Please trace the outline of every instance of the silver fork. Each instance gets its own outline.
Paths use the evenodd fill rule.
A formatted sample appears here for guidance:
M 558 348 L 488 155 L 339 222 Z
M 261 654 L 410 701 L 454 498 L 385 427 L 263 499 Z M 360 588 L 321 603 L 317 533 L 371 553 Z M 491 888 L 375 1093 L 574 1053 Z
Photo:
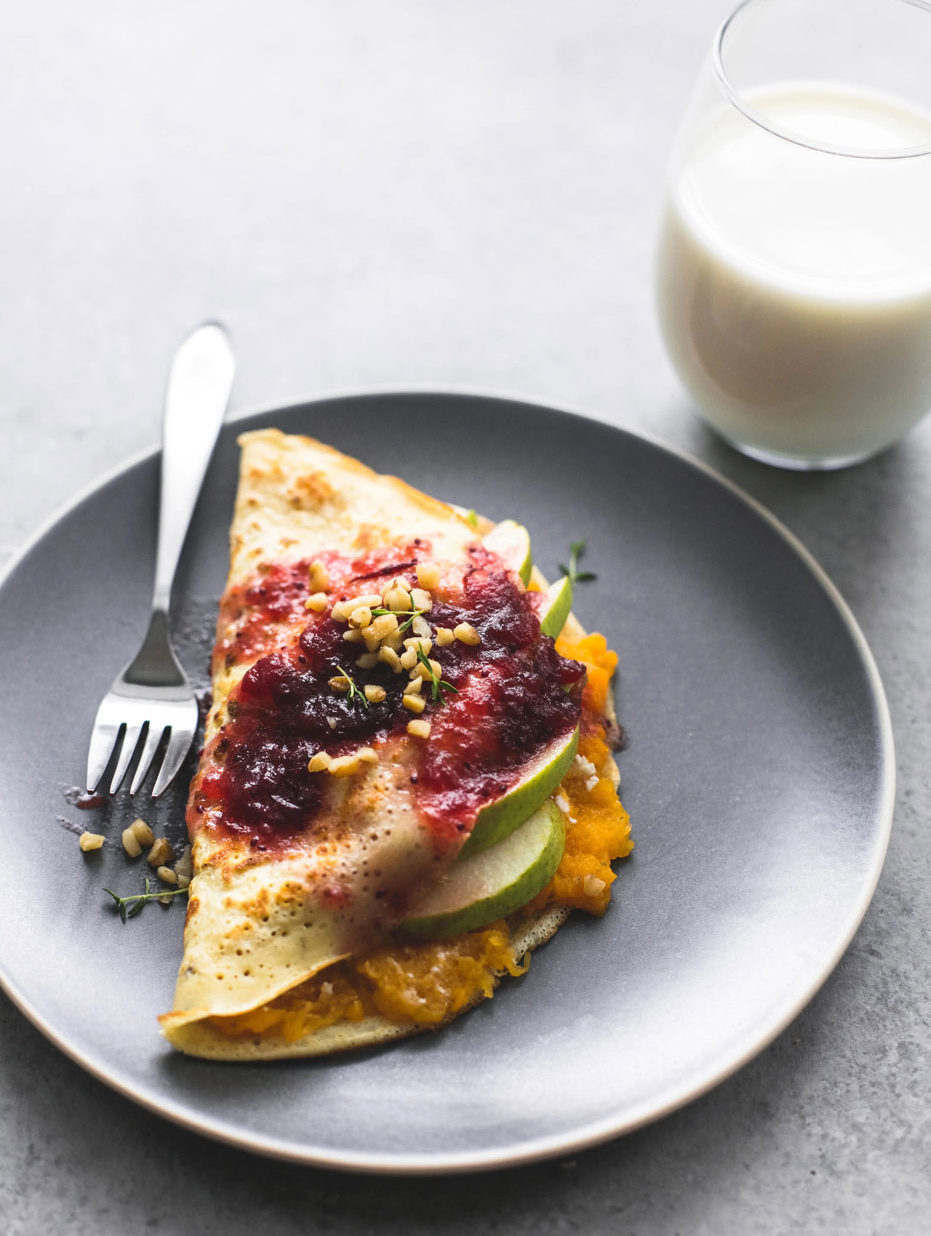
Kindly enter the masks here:
M 116 750 L 120 749 L 108 792 L 114 794 L 122 782 L 138 747 L 140 752 L 129 793 L 137 792 L 167 731 L 168 743 L 151 795 L 159 797 L 175 777 L 193 741 L 199 719 L 196 695 L 177 659 L 170 642 L 168 616 L 172 586 L 182 547 L 230 396 L 235 362 L 225 330 L 210 322 L 196 329 L 178 349 L 170 370 L 165 405 L 157 551 L 151 620 L 141 649 L 113 683 L 98 708 L 90 744 L 87 768 L 87 788 L 96 791 Z

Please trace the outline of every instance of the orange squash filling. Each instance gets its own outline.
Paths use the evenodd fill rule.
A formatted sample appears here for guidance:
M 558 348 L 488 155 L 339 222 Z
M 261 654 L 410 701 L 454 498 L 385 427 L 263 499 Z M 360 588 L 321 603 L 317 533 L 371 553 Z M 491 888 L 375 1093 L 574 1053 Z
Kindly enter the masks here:
M 524 974 L 530 958 L 516 958 L 507 924 L 502 920 L 483 929 L 446 940 L 419 944 L 388 944 L 361 957 L 338 963 L 265 1005 L 236 1016 L 210 1018 L 211 1026 L 229 1036 L 279 1036 L 289 1043 L 338 1022 L 357 1022 L 376 1015 L 400 1025 L 438 1026 L 478 999 L 492 997 L 499 974 Z M 601 775 L 611 754 L 603 733 L 609 685 L 618 660 L 603 636 L 594 633 L 574 642 L 561 636 L 555 644 L 561 655 L 585 663 L 588 674 L 583 694 L 583 723 L 577 759 L 554 797 L 564 813 L 567 840 L 564 853 L 553 879 L 525 909 L 532 914 L 550 906 L 568 906 L 601 916 L 608 907 L 615 875 L 610 862 L 631 853 L 629 817 L 619 801 L 611 775 Z

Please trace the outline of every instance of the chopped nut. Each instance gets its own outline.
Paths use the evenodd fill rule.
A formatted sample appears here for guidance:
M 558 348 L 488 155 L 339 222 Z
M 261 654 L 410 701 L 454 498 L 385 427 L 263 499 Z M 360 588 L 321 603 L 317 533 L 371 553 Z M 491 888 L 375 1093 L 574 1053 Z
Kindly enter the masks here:
M 429 656 L 433 645 L 431 639 L 417 636 L 403 640 L 405 648 L 412 649 L 416 654 L 418 650 L 422 651 L 425 656 Z
M 144 846 L 151 845 L 154 840 L 154 834 L 152 830 L 143 819 L 138 818 L 129 826 L 138 841 Z
M 409 670 L 413 668 L 418 662 L 416 650 L 412 649 L 407 649 L 399 658 L 400 664 L 404 669 Z
M 370 669 L 375 667 L 378 663 L 378 655 L 373 652 L 367 652 L 357 657 L 355 662 L 356 666 L 362 669 Z
M 328 725 L 331 730 L 335 730 L 339 720 L 335 717 L 327 716 L 326 719 Z
M 328 602 L 327 596 L 324 592 L 320 591 L 314 593 L 305 601 L 304 606 L 308 609 L 318 613 L 322 612 L 327 608 Z
M 348 693 L 350 684 L 348 678 L 344 675 L 336 675 L 328 679 L 328 684 L 332 689 L 341 693 Z
M 430 625 L 424 617 L 418 614 L 413 618 L 412 625 L 412 629 L 417 636 L 424 637 L 430 637 L 432 633 Z
M 423 678 L 414 671 L 412 671 L 412 676 L 405 688 L 405 693 L 413 695 L 421 693 L 423 685 Z
M 386 647 L 400 654 L 400 652 L 403 646 L 402 641 L 402 634 L 399 630 L 395 630 L 387 635 L 382 642 L 382 647 Z
M 325 564 L 319 560 L 315 560 L 311 562 L 309 569 L 309 581 L 311 589 L 315 592 L 324 592 L 328 590 L 330 586 L 330 577 L 329 572 Z
M 585 790 L 590 793 L 598 784 L 599 780 L 598 775 L 593 775 L 587 779 L 584 785 Z
M 364 686 L 364 694 L 367 700 L 373 703 L 378 703 L 384 701 L 386 697 L 386 692 L 384 688 L 378 685 L 372 684 Z
M 365 640 L 361 631 L 355 628 L 351 628 L 343 632 L 342 639 L 345 641 L 353 643 L 361 643 Z
M 181 857 L 175 862 L 175 873 L 180 887 L 187 887 L 190 883 L 192 875 L 192 859 L 191 846 L 187 845 L 182 852 Z
M 410 594 L 402 588 L 392 587 L 385 592 L 384 599 L 384 606 L 394 612 L 406 612 L 411 610 L 413 606 Z
M 373 621 L 369 629 L 374 637 L 380 641 L 398 629 L 398 620 L 394 613 L 377 616 Z
M 360 770 L 361 764 L 356 755 L 346 755 L 332 759 L 327 771 L 332 775 L 336 777 L 342 777 L 354 775 Z
M 103 846 L 105 839 L 104 835 L 95 833 L 88 831 L 83 831 L 79 837 L 79 844 L 81 851 L 86 853 L 98 850 Z
M 335 622 L 344 622 L 348 621 L 348 616 L 349 612 L 346 601 L 341 601 L 333 605 L 330 616 Z
M 156 868 L 172 861 L 175 857 L 173 848 L 169 842 L 164 837 L 156 839 L 147 856 L 147 861 L 150 866 Z
M 480 644 L 481 640 L 477 631 L 470 623 L 462 622 L 455 627 L 453 633 L 455 638 L 466 645 L 473 646 Z
M 407 723 L 407 732 L 413 736 L 417 737 L 426 738 L 430 735 L 431 726 L 428 721 L 421 719 L 413 719 Z
M 595 897 L 602 893 L 606 887 L 606 883 L 603 879 L 591 874 L 587 874 L 583 879 L 582 884 L 584 895 L 591 897 Z
M 405 708 L 414 713 L 418 714 L 423 712 L 425 707 L 425 702 L 422 696 L 415 694 L 406 693 L 402 697 L 402 703 Z
M 122 844 L 125 851 L 130 858 L 137 858 L 141 855 L 142 847 L 140 840 L 137 836 L 133 827 L 130 826 L 122 831 L 121 838 Z
M 402 669 L 400 659 L 397 652 L 388 646 L 383 645 L 378 652 L 378 660 L 389 665 L 394 673 L 400 673 Z
M 165 883 L 178 886 L 178 878 L 174 870 L 168 866 L 162 865 L 157 868 L 156 874 L 159 879 Z
M 455 636 L 452 629 L 444 627 L 437 627 L 435 633 L 435 638 L 437 646 L 442 647 L 448 646 L 454 642 Z
M 392 581 L 390 587 L 402 589 L 409 593 L 412 591 L 412 586 L 405 577 L 395 577 Z
M 333 759 L 327 751 L 322 750 L 315 753 L 310 759 L 308 763 L 308 771 L 312 773 L 327 771 Z
M 368 746 L 364 746 L 355 753 L 357 759 L 363 764 L 378 764 L 379 758 L 377 751 L 373 748 Z
M 359 629 L 367 627 L 372 623 L 372 615 L 371 608 L 363 605 L 352 611 L 349 616 L 349 622 L 351 626 Z
M 422 588 L 414 588 L 411 593 L 411 598 L 414 604 L 414 608 L 424 611 L 429 611 L 432 606 L 432 598 L 429 592 Z
M 422 678 L 434 677 L 439 679 L 443 670 L 437 660 L 428 657 L 428 666 L 418 660 L 417 664 L 411 669 L 411 678 L 416 674 Z
M 422 589 L 431 590 L 437 588 L 440 580 L 440 569 L 436 564 L 422 563 L 417 566 L 417 579 Z

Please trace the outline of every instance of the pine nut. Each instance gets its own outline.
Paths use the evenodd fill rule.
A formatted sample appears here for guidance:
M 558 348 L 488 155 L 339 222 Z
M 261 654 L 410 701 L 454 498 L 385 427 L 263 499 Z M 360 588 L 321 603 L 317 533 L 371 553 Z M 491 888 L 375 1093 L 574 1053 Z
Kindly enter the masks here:
M 351 626 L 359 629 L 367 627 L 372 623 L 372 613 L 370 607 L 362 605 L 352 611 L 349 616 L 349 622 Z
M 98 834 L 88 831 L 83 831 L 79 837 L 79 846 L 82 852 L 92 852 L 100 849 L 104 845 L 105 838 L 102 834 Z
M 407 649 L 399 658 L 401 666 L 406 670 L 410 670 L 417 664 L 418 660 L 415 649 Z
M 414 604 L 414 608 L 425 611 L 429 611 L 432 606 L 432 598 L 430 593 L 422 588 L 414 588 L 411 593 L 411 598 Z
M 318 613 L 323 612 L 327 607 L 328 603 L 327 594 L 321 591 L 312 594 L 304 603 L 305 608 Z
M 350 628 L 343 633 L 342 637 L 344 641 L 352 643 L 362 643 L 364 638 L 360 630 L 354 628 Z
M 454 642 L 455 637 L 452 629 L 444 627 L 437 627 L 435 633 L 435 638 L 437 646 L 442 647 L 448 646 Z
M 332 689 L 341 693 L 348 693 L 350 684 L 347 678 L 343 675 L 337 675 L 328 679 L 328 684 Z
M 375 684 L 371 684 L 364 687 L 364 695 L 369 702 L 375 703 L 379 703 L 385 700 L 386 696 L 386 692 L 384 688 Z
M 432 727 L 428 721 L 421 719 L 413 719 L 407 723 L 407 732 L 413 736 L 426 739 L 429 735 Z
M 414 674 L 405 687 L 405 693 L 411 695 L 420 695 L 423 685 L 423 678 L 418 675 Z
M 178 877 L 172 868 L 164 865 L 157 867 L 156 876 L 165 883 L 178 886 Z
M 423 712 L 425 707 L 425 702 L 421 695 L 405 693 L 402 697 L 402 702 L 403 706 L 413 713 L 418 714 Z
M 378 616 L 373 621 L 370 628 L 372 635 L 380 641 L 390 634 L 398 629 L 398 619 L 393 613 Z

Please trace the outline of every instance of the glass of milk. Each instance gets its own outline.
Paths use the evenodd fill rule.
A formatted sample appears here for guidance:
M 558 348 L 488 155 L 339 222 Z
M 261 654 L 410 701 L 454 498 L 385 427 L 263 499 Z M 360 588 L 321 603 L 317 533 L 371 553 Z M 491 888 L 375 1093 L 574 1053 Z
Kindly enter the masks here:
M 657 259 L 657 297 L 661 329 L 675 369 L 709 424 L 735 447 L 764 462 L 799 469 L 839 468 L 865 459 L 900 439 L 931 407 L 931 6 L 920 0 L 746 0 L 719 29 L 673 151 Z

